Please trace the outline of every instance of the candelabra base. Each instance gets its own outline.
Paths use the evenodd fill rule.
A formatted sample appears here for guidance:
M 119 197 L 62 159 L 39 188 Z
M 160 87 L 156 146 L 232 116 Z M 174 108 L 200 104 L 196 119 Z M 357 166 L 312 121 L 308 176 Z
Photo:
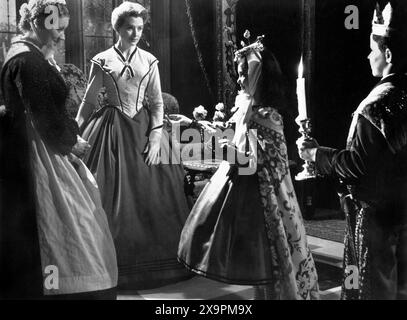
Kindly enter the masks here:
M 316 177 L 315 175 L 308 173 L 310 172 L 303 171 L 299 173 L 295 176 L 295 180 L 298 181 L 302 181 L 310 179 L 315 179 Z
M 302 171 L 295 176 L 295 180 L 298 181 L 302 181 L 316 178 L 316 176 L 313 163 L 306 161 L 306 162 L 303 166 L 303 171 Z

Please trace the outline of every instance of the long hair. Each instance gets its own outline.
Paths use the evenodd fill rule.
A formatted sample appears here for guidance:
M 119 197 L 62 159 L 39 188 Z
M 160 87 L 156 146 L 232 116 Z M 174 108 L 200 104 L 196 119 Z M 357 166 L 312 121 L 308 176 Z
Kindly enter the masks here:
M 263 105 L 267 105 L 275 108 L 279 110 L 283 109 L 286 103 L 285 81 L 279 62 L 271 51 L 266 49 L 261 53 L 263 61 L 262 66 L 262 73 L 261 80 L 259 85 L 260 95 L 260 100 L 259 102 Z

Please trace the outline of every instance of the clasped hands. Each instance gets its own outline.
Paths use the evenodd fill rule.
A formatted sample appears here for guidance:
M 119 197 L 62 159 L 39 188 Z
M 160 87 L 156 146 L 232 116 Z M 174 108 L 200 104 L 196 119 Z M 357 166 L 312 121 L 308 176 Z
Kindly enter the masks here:
M 91 146 L 88 142 L 78 135 L 77 138 L 77 142 L 73 147 L 71 152 L 77 157 L 80 158 L 82 158 L 91 147 Z
M 300 158 L 304 160 L 305 161 L 315 162 L 317 149 L 319 146 L 318 142 L 315 139 L 311 138 L 300 137 L 296 142 Z

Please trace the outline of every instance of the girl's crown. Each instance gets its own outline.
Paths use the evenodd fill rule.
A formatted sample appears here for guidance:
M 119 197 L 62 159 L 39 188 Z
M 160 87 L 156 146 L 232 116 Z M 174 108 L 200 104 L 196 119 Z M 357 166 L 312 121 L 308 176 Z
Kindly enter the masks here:
M 265 37 L 264 35 L 258 36 L 255 42 L 254 42 L 250 44 L 250 33 L 247 29 L 244 34 L 244 36 L 248 41 L 249 44 L 246 44 L 243 40 L 241 43 L 243 47 L 243 48 L 236 51 L 234 61 L 236 62 L 241 58 L 250 54 L 251 53 L 259 53 L 263 51 L 264 50 L 264 46 L 262 42 Z

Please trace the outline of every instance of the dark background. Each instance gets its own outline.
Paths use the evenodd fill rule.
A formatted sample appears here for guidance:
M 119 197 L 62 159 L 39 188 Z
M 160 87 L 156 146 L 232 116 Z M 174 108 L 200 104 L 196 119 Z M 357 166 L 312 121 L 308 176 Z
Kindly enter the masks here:
M 200 105 L 204 105 L 209 110 L 213 110 L 217 102 L 216 93 L 216 60 L 215 25 L 216 14 L 214 1 L 202 0 L 191 0 L 191 6 L 195 29 L 205 68 L 208 74 L 211 91 L 209 89 L 205 81 L 204 75 L 201 69 L 196 52 L 186 11 L 186 5 L 184 0 L 171 0 L 171 93 L 179 100 L 181 109 L 184 114 L 191 116 L 194 108 Z
M 315 10 L 315 31 L 313 63 L 313 82 L 311 87 L 312 120 L 314 130 L 313 134 L 320 144 L 336 148 L 345 148 L 347 136 L 352 114 L 356 109 L 361 101 L 365 98 L 377 81 L 371 74 L 370 66 L 367 57 L 370 52 L 369 39 L 375 1 L 365 0 L 358 1 L 346 0 L 333 0 L 325 1 L 317 0 Z M 337 197 L 332 182 L 328 180 L 318 180 L 315 192 L 315 206 L 326 208 L 338 208 Z M 359 29 L 345 29 L 344 22 L 346 17 L 345 8 L 349 5 L 356 5 L 359 10 Z
M 314 0 L 314 16 L 304 17 L 302 9 L 304 4 L 303 0 L 240 0 L 237 5 L 237 29 L 238 43 L 242 38 L 243 32 L 248 28 L 254 36 L 266 34 L 265 44 L 277 57 L 284 73 L 287 86 L 287 105 L 281 110 L 285 120 L 285 126 L 290 158 L 301 164 L 296 153 L 295 141 L 299 135 L 294 120 L 297 115 L 296 82 L 298 64 L 304 47 L 310 48 L 312 74 L 307 79 L 309 99 L 308 104 L 313 126 L 313 135 L 321 145 L 344 149 L 352 113 L 378 80 L 372 77 L 367 57 L 369 53 L 369 38 L 373 13 L 376 1 L 368 0 Z M 199 66 L 185 11 L 185 0 L 171 1 L 172 18 L 171 27 L 171 90 L 180 102 L 182 113 L 190 115 L 196 105 L 203 104 L 210 112 L 217 101 L 210 94 Z M 206 69 L 210 77 L 212 89 L 216 92 L 215 77 L 216 71 L 215 20 L 214 1 L 193 0 L 195 23 Z M 319 180 L 315 184 L 314 203 L 317 207 L 330 208 L 338 208 L 336 192 L 331 181 Z M 349 5 L 356 5 L 359 10 L 359 29 L 346 29 L 344 23 L 347 16 L 344 9 Z M 304 19 L 308 19 L 312 30 L 303 30 Z M 304 37 L 307 32 L 312 35 L 311 39 Z M 305 0 L 305 5 L 313 2 Z
M 296 153 L 295 141 L 299 135 L 294 120 L 297 115 L 296 82 L 298 64 L 302 53 L 306 49 L 308 72 L 307 77 L 309 113 L 313 123 L 313 136 L 323 145 L 339 148 L 344 148 L 352 113 L 378 80 L 372 77 L 367 56 L 369 52 L 369 37 L 373 12 L 376 1 L 372 0 L 240 0 L 237 5 L 237 35 L 239 43 L 245 29 L 249 29 L 254 37 L 264 33 L 266 46 L 273 52 L 279 61 L 285 76 L 286 84 L 287 104 L 279 107 L 284 117 L 290 158 L 301 164 Z M 158 24 L 153 18 L 151 31 L 154 35 L 150 51 L 159 58 L 164 87 L 178 99 L 182 113 L 191 116 L 193 109 L 199 105 L 204 105 L 211 114 L 218 100 L 216 50 L 216 0 L 191 0 L 191 7 L 198 42 L 209 81 L 209 89 L 199 64 L 186 11 L 185 0 L 150 0 L 156 17 L 165 17 L 165 23 Z M 67 33 L 66 52 L 66 60 L 83 69 L 84 63 L 82 25 L 87 18 L 80 15 L 80 0 L 70 0 L 69 4 L 72 8 L 71 25 Z M 335 191 L 330 181 L 317 180 L 315 192 L 315 205 L 319 207 L 337 208 L 337 201 Z M 359 10 L 359 30 L 346 30 L 344 23 L 346 18 L 345 9 L 349 5 L 356 5 Z M 305 15 L 302 8 L 315 8 Z M 167 46 L 162 45 L 163 36 L 168 42 Z M 112 4 L 118 4 L 120 0 L 112 0 Z M 17 5 L 21 4 L 24 0 L 18 0 Z

